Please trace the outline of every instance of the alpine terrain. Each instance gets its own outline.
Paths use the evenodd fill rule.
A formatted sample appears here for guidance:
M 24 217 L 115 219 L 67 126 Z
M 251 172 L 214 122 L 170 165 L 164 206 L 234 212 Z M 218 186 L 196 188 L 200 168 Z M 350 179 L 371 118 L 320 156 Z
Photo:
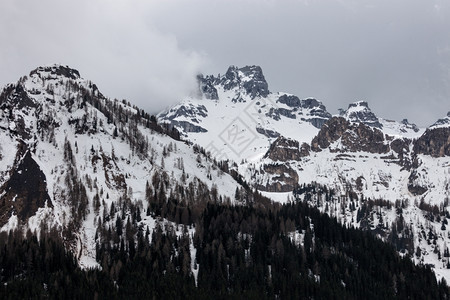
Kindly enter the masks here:
M 15 83 L 4 86 L 0 94 L 0 298 L 138 298 L 214 298 L 376 298 L 449 299 L 450 291 L 446 283 L 450 278 L 449 184 L 450 180 L 450 113 L 427 128 L 419 128 L 405 120 L 398 122 L 379 118 L 364 101 L 352 103 L 338 115 L 330 114 L 322 102 L 313 98 L 302 99 L 292 94 L 270 92 L 260 66 L 230 67 L 223 76 L 197 76 L 198 92 L 154 117 L 128 101 L 106 98 L 93 82 L 82 78 L 77 70 L 61 65 L 37 67 Z
M 270 92 L 261 68 L 257 66 L 248 66 L 241 68 L 231 66 L 224 75 L 212 76 L 198 76 L 199 91 L 197 95 L 186 98 L 179 104 L 158 115 L 159 121 L 177 129 L 186 140 L 199 144 L 216 157 L 238 162 L 238 171 L 263 194 L 282 203 L 302 200 L 335 218 L 344 225 L 371 231 L 383 240 L 388 241 L 395 246 L 401 255 L 406 255 L 418 263 L 432 266 L 439 278 L 450 278 L 450 264 L 449 259 L 450 233 L 447 229 L 450 188 L 450 113 L 427 128 L 419 128 L 405 119 L 400 122 L 379 118 L 365 101 L 350 103 L 347 109 L 341 109 L 338 115 L 331 115 L 322 102 L 313 98 L 301 99 L 295 95 L 279 92 Z

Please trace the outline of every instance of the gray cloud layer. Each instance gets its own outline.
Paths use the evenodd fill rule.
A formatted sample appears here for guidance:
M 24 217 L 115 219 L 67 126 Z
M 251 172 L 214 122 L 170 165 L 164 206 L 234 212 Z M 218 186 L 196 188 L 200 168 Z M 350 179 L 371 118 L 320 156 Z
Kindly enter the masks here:
M 424 1 L 420 0 L 372 0 L 271 1 L 267 0 L 113 1 L 100 0 L 62 1 L 3 0 L 0 5 L 0 83 L 12 82 L 36 66 L 55 62 L 67 64 L 79 69 L 83 76 L 96 82 L 104 93 L 112 97 L 126 98 L 152 112 L 156 112 L 178 101 L 194 87 L 194 74 L 200 71 L 206 74 L 224 73 L 230 64 L 241 66 L 251 64 L 261 65 L 271 90 L 290 92 L 302 97 L 314 96 L 323 101 L 332 113 L 354 101 L 365 99 L 379 116 L 398 120 L 406 117 L 424 127 L 444 116 L 450 107 L 450 2 L 443 0 Z

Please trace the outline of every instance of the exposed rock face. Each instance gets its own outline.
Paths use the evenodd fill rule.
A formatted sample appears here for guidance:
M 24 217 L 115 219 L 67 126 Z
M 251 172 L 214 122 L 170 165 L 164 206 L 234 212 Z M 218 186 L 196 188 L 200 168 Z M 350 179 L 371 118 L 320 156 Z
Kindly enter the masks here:
M 119 190 L 126 191 L 127 187 L 125 177 L 120 171 L 116 163 L 112 158 L 108 156 L 101 152 L 101 159 L 103 163 L 103 166 L 106 184 L 110 187 Z M 100 160 L 100 157 L 96 156 L 98 157 L 93 157 L 93 165 L 96 165 L 97 160 Z
M 278 110 L 279 109 L 271 108 L 270 109 L 268 113 L 266 113 L 266 116 L 271 118 L 275 120 L 275 121 L 279 121 L 281 119 L 280 114 Z
M 201 105 L 197 106 L 189 105 L 185 105 L 180 107 L 176 110 L 176 111 L 171 114 L 169 118 L 174 119 L 178 117 L 194 118 L 197 116 L 207 117 L 207 110 L 205 106 Z
M 280 136 L 272 143 L 269 149 L 263 158 L 268 158 L 274 161 L 279 161 L 283 162 L 291 160 L 299 161 L 302 156 L 299 147 L 299 142 L 295 140 L 290 139 Z
M 308 120 L 314 127 L 319 128 L 320 128 L 326 123 L 327 119 L 323 118 L 312 118 Z
M 282 103 L 293 109 L 289 110 L 282 108 L 278 108 L 275 113 L 276 114 L 295 119 L 296 117 L 295 113 L 301 116 L 306 116 L 300 118 L 310 123 L 317 128 L 321 128 L 326 121 L 332 117 L 331 114 L 327 111 L 325 106 L 319 101 L 313 98 L 309 98 L 300 100 L 299 98 L 293 95 L 280 95 L 276 103 Z
M 450 127 L 450 111 L 449 111 L 446 118 L 440 119 L 433 124 L 430 128 L 443 127 Z
M 197 78 L 200 92 L 204 95 L 206 99 L 214 100 L 218 100 L 218 94 L 217 90 L 214 86 L 214 78 L 211 76 L 207 76 L 206 78 L 201 75 L 198 75 Z
M 343 136 L 342 141 L 344 146 L 348 147 L 352 151 L 363 151 L 371 153 L 377 153 L 381 154 L 386 153 L 390 151 L 389 145 L 385 144 L 384 135 L 381 131 L 375 128 L 371 128 L 367 126 L 360 122 L 355 128 L 351 128 L 352 132 L 346 132 Z
M 285 117 L 293 119 L 296 119 L 296 115 L 290 110 L 282 108 L 280 108 L 276 109 L 277 112 L 276 113 Z
M 240 69 L 232 65 L 227 71 L 225 77 L 219 79 L 220 83 L 224 88 L 226 90 L 230 90 L 235 88 L 240 87 L 253 99 L 257 97 L 265 97 L 269 94 L 268 85 L 263 74 L 262 69 L 258 66 L 246 66 Z
M 3 91 L 0 95 L 0 109 L 21 109 L 25 107 L 36 107 L 36 103 L 32 100 L 30 98 L 26 92 L 22 84 L 18 83 L 17 85 L 9 84 Z
M 272 130 L 266 129 L 259 127 L 257 127 L 256 130 L 259 133 L 269 138 L 276 138 L 280 136 L 281 135 L 277 132 Z
M 257 188 L 262 191 L 275 192 L 291 192 L 298 184 L 298 174 L 289 166 L 285 164 L 269 164 L 264 166 L 264 170 L 267 174 L 271 175 L 271 180 L 265 184 L 258 185 Z
M 320 151 L 323 149 L 330 147 L 330 145 L 340 139 L 342 144 L 336 149 L 330 149 L 333 151 L 349 151 L 353 152 L 360 151 L 383 154 L 389 152 L 390 148 L 385 142 L 384 136 L 382 132 L 376 128 L 372 128 L 362 123 L 354 124 L 341 117 L 333 117 L 322 127 L 317 136 L 313 139 L 311 147 L 313 151 Z
M 333 142 L 337 141 L 341 137 L 342 137 L 345 132 L 350 126 L 350 122 L 345 119 L 341 117 L 334 117 L 327 121 L 317 135 L 313 140 L 311 144 L 312 151 L 320 151 L 330 146 Z
M 305 143 L 303 143 L 300 148 L 300 155 L 301 157 L 305 157 L 310 155 L 310 152 L 311 148 L 309 144 Z
M 298 174 L 290 165 L 283 162 L 292 161 L 299 161 L 301 158 L 309 155 L 310 147 L 308 144 L 304 143 L 300 146 L 298 141 L 283 137 L 284 136 L 279 136 L 271 145 L 264 157 L 273 161 L 274 163 L 264 165 L 263 168 L 264 172 L 269 175 L 270 179 L 269 181 L 258 184 L 258 189 L 271 192 L 285 192 L 292 191 L 298 184 Z
M 55 78 L 59 76 L 62 76 L 75 80 L 80 78 L 80 75 L 78 71 L 67 66 L 58 65 L 55 65 L 51 66 L 47 66 L 39 67 L 36 69 L 30 72 L 30 77 L 34 74 L 38 75 L 43 79 Z M 47 78 L 42 78 L 41 76 L 46 73 Z
M 408 155 L 407 155 L 410 151 L 410 146 L 412 142 L 410 139 L 404 138 L 400 138 L 393 140 L 390 144 L 391 149 L 398 154 L 397 155 L 400 165 L 404 166 L 408 170 L 411 166 L 411 162 Z
M 158 118 L 161 122 L 179 130 L 185 138 L 194 138 L 190 133 L 206 132 L 207 140 L 215 141 L 216 137 L 220 137 L 221 132 L 217 132 L 217 128 L 226 129 L 235 120 L 240 123 L 249 125 L 249 132 L 255 133 L 256 140 L 259 142 L 265 138 L 272 139 L 277 137 L 281 134 L 296 138 L 303 135 L 289 129 L 293 126 L 305 127 L 305 137 L 301 142 L 309 142 L 317 131 L 312 126 L 319 129 L 331 116 L 324 105 L 319 101 L 313 98 L 301 99 L 293 95 L 282 93 L 270 93 L 263 72 L 259 66 L 247 66 L 240 68 L 231 65 L 225 74 L 219 75 L 197 76 L 199 90 L 196 94 L 185 99 L 177 105 L 159 114 Z M 234 151 L 230 155 L 236 160 L 240 159 Z M 212 118 L 217 118 L 217 127 L 215 122 L 205 121 Z
M 419 154 L 429 155 L 435 157 L 439 157 L 450 156 L 450 127 L 439 127 L 437 128 L 427 129 L 421 137 L 415 141 L 414 146 L 414 153 Z
M 421 186 L 418 182 L 418 178 L 419 178 L 417 170 L 413 170 L 410 175 L 408 179 L 408 185 L 407 185 L 409 192 L 411 192 L 415 196 L 424 194 L 428 189 L 425 187 Z
M 198 126 L 186 121 L 172 121 L 171 125 L 177 128 L 181 128 L 185 131 L 184 132 L 206 132 L 208 131 L 204 128 L 200 126 Z
M 296 109 L 292 110 L 284 108 L 270 108 L 269 112 L 265 114 L 267 115 L 266 116 L 278 121 L 281 119 L 281 115 L 282 116 L 292 119 L 296 119 L 296 115 L 295 113 Z
M 46 178 L 36 162 L 33 159 L 30 152 L 24 149 L 19 151 L 17 155 L 19 160 L 16 168 L 12 170 L 10 178 L 0 189 L 0 194 L 4 193 L 0 200 L 0 227 L 4 225 L 12 215 L 16 215 L 20 221 L 25 222 L 30 217 L 34 215 L 38 209 L 47 205 L 51 208 L 52 204 L 50 198 L 47 192 Z M 25 150 L 25 156 L 21 157 Z
M 29 97 L 21 82 L 15 85 L 11 84 L 5 87 L 0 96 L 0 109 L 8 113 L 9 128 L 10 132 L 19 135 L 24 140 L 30 139 L 30 129 L 25 122 L 24 117 L 26 117 L 29 113 L 27 108 L 36 108 L 38 105 Z
M 410 123 L 409 122 L 407 119 L 403 119 L 401 123 L 401 124 L 405 125 L 406 128 L 411 129 L 415 132 L 418 132 L 420 130 L 417 126 L 416 124 Z
M 376 116 L 370 109 L 367 102 L 363 101 L 358 101 L 360 102 L 351 103 L 348 108 L 343 115 L 347 119 L 352 122 L 358 123 L 360 122 L 372 127 L 382 128 L 382 125 L 379 120 Z
M 201 105 L 195 106 L 191 104 L 187 104 L 189 105 L 184 105 L 180 106 L 175 109 L 172 109 L 165 113 L 160 116 L 165 119 L 170 121 L 170 125 L 178 128 L 182 128 L 186 132 L 207 132 L 206 129 L 198 125 L 199 121 L 198 121 L 197 117 L 207 117 L 207 110 L 205 106 Z M 183 120 L 175 120 L 178 118 L 185 119 Z M 189 121 L 185 120 L 188 119 Z
M 290 107 L 297 108 L 299 108 L 301 105 L 301 101 L 297 96 L 291 95 L 283 95 L 279 97 L 278 102 L 281 103 L 285 104 Z

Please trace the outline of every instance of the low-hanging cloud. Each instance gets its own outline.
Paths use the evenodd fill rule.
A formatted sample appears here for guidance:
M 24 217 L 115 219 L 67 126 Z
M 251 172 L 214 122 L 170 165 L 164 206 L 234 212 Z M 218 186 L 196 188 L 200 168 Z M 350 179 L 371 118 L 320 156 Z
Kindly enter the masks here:
M 0 82 L 4 84 L 15 81 L 21 76 L 26 74 L 32 69 L 40 65 L 57 63 L 66 64 L 79 70 L 82 76 L 95 82 L 104 93 L 112 98 L 127 99 L 150 112 L 155 113 L 179 101 L 196 87 L 195 77 L 207 60 L 205 55 L 193 50 L 186 50 L 179 47 L 176 36 L 172 34 L 160 32 L 147 17 L 146 12 L 153 7 L 144 1 L 108 1 L 104 0 L 60 1 L 49 0 L 39 1 L 21 1 L 7 0 L 1 2 L 0 17 L 0 38 L 3 42 L 0 51 L 0 64 L 2 68 L 0 75 Z
M 263 68 L 270 90 L 290 92 L 302 97 L 312 96 L 322 100 L 329 110 L 334 113 L 340 108 L 346 108 L 349 103 L 358 100 L 367 100 L 375 113 L 382 117 L 399 120 L 406 118 L 423 126 L 430 125 L 450 110 L 450 51 L 450 2 L 442 0 L 423 1 L 419 0 L 306 0 L 266 1 L 242 0 L 216 1 L 192 0 L 189 4 L 172 1 L 160 8 L 164 12 L 154 16 L 163 30 L 176 33 L 179 38 L 180 45 L 195 45 L 207 52 L 212 62 L 209 73 L 224 72 L 229 64 L 241 65 L 258 63 Z M 169 15 L 170 22 L 162 22 Z M 179 24 L 190 24 L 189 28 Z
M 273 0 L 191 0 L 187 1 L 101 0 L 83 0 L 75 2 L 56 0 L 2 0 L 0 6 L 0 83 L 12 82 L 38 65 L 50 63 L 64 63 L 78 69 L 84 77 L 97 83 L 102 91 L 110 97 L 125 98 L 151 112 L 156 112 L 177 102 L 195 88 L 195 75 L 199 72 L 206 74 L 224 73 L 229 65 L 243 66 L 256 63 L 262 67 L 271 91 L 292 92 L 300 97 L 315 97 L 322 101 L 333 114 L 353 101 L 367 100 L 374 112 L 383 117 L 399 120 L 407 118 L 421 126 L 429 125 L 449 111 L 450 95 L 450 2 L 446 0 L 357 0 L 286 0 L 282 2 Z

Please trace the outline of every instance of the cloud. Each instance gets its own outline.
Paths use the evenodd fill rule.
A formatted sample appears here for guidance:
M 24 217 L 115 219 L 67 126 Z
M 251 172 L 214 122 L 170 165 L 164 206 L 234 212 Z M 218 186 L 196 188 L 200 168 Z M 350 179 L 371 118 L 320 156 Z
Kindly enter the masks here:
M 153 7 L 144 1 L 54 1 L 50 0 L 38 1 L 13 1 L 7 0 L 2 2 L 0 17 L 0 39 L 4 42 L 0 54 L 0 65 L 4 67 L 4 71 L 0 73 L 0 79 L 2 83 L 14 81 L 39 65 L 54 63 L 66 64 L 79 70 L 82 76 L 95 82 L 106 95 L 118 98 L 125 98 L 153 113 L 158 112 L 168 106 L 174 104 L 189 93 L 195 86 L 195 76 L 207 62 L 207 56 L 194 50 L 181 49 L 174 34 L 160 32 L 147 18 L 146 12 Z
M 207 52 L 212 62 L 207 73 L 223 73 L 230 64 L 238 65 L 257 64 L 262 65 L 270 90 L 291 92 L 301 97 L 317 97 L 334 113 L 341 107 L 346 108 L 349 102 L 365 99 L 379 116 L 399 120 L 406 117 L 422 126 L 430 125 L 449 110 L 450 91 L 448 77 L 450 66 L 450 54 L 444 51 L 450 44 L 450 4 L 445 1 L 398 0 L 364 1 L 341 0 L 303 1 L 285 0 L 282 4 L 269 1 L 232 0 L 228 1 L 195 1 L 171 3 L 160 9 L 160 14 L 153 16 L 162 30 L 176 34 L 182 47 L 195 46 Z
M 450 2 L 443 0 L 378 0 L 285 0 L 281 3 L 273 0 L 176 0 L 155 1 L 133 0 L 126 1 L 82 0 L 74 2 L 58 0 L 3 0 L 0 5 L 0 66 L 0 82 L 13 81 L 38 65 L 56 62 L 68 64 L 78 69 L 84 77 L 96 82 L 104 93 L 112 97 L 125 98 L 154 113 L 178 101 L 195 86 L 194 75 L 200 71 L 205 74 L 224 73 L 229 65 L 241 66 L 255 64 L 262 67 L 271 91 L 291 92 L 301 97 L 313 96 L 321 100 L 332 113 L 356 100 L 368 100 L 374 112 L 383 117 L 400 120 L 405 117 L 423 126 L 431 124 L 449 111 L 450 87 L 450 35 Z

